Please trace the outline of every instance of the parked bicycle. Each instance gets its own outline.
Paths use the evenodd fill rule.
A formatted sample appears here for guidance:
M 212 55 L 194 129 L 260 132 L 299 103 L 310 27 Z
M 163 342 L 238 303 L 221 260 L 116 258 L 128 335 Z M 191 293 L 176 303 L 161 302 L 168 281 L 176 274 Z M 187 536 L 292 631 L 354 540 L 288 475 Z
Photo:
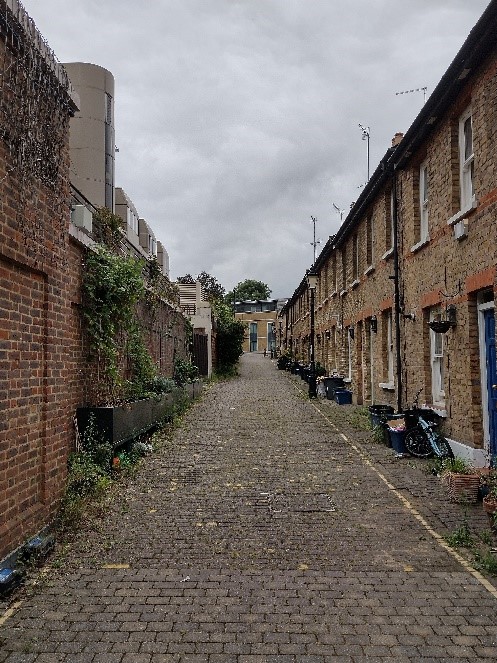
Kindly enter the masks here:
M 440 418 L 432 409 L 428 408 L 419 407 L 419 396 L 422 390 L 421 388 L 415 396 L 412 408 L 404 411 L 407 431 L 404 442 L 407 450 L 410 454 L 416 457 L 425 458 L 435 455 L 440 458 L 453 458 L 454 455 L 449 443 L 437 429 Z

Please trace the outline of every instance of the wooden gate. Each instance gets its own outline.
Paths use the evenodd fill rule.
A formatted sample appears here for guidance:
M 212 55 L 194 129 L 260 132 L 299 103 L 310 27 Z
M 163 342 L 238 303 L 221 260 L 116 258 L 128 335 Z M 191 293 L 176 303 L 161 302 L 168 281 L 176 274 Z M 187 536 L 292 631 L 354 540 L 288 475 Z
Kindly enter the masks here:
M 208 334 L 194 333 L 193 338 L 193 363 L 198 367 L 200 376 L 208 376 Z

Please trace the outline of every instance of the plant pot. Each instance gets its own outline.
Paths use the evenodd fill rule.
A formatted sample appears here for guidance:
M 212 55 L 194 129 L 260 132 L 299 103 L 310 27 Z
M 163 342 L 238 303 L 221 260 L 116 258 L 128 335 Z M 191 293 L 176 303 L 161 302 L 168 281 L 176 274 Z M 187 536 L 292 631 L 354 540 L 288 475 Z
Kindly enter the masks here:
M 480 476 L 477 474 L 461 474 L 450 472 L 448 472 L 442 476 L 442 481 L 448 486 L 449 500 L 455 502 L 459 502 L 476 503 L 478 498 L 478 491 L 480 483 Z
M 493 495 L 487 494 L 483 499 L 483 508 L 486 513 L 491 516 L 497 511 L 497 498 Z
M 432 321 L 428 323 L 431 329 L 436 333 L 446 333 L 454 324 L 448 320 L 440 320 L 438 321 Z

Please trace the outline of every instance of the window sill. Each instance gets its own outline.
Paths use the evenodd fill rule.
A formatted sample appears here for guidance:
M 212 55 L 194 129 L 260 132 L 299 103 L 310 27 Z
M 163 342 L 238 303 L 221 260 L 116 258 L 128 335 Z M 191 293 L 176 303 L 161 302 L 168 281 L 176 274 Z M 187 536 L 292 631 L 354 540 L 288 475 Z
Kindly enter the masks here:
M 348 290 L 344 289 L 340 291 L 339 296 L 342 297 L 346 295 Z
M 352 290 L 356 288 L 360 285 L 360 281 L 359 279 L 355 279 L 351 284 L 351 286 L 350 286 Z
M 393 256 L 394 251 L 392 246 L 392 248 L 388 249 L 381 257 L 382 260 L 386 260 Z
M 447 416 L 447 412 L 445 408 L 445 403 L 433 403 L 435 404 L 430 404 L 426 406 L 428 408 L 437 414 L 438 416 L 442 418 L 446 418 Z
M 477 200 L 474 198 L 470 206 L 458 212 L 450 218 L 448 219 L 447 224 L 452 226 L 456 224 L 456 223 L 470 215 L 477 206 Z
M 430 240 L 430 239 L 429 235 L 427 237 L 421 240 L 413 246 L 410 248 L 411 253 L 415 253 L 421 249 L 428 244 L 429 244 Z
M 394 391 L 395 389 L 395 385 L 393 382 L 389 382 L 387 383 L 379 383 L 379 387 L 384 390 L 389 391 Z
M 375 271 L 375 267 L 372 265 L 371 265 L 367 267 L 367 268 L 364 272 L 364 276 L 367 276 L 371 274 Z

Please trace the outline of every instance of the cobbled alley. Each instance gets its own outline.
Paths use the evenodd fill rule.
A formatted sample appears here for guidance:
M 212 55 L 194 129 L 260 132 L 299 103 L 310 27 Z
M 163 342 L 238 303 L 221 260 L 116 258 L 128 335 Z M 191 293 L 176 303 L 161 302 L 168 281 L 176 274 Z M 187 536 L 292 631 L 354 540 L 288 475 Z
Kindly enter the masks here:
M 427 471 L 427 461 L 396 457 L 390 448 L 372 442 L 371 432 L 354 423 L 363 416 L 358 408 L 308 400 L 303 381 L 277 369 L 270 359 L 256 354 L 242 356 L 239 379 L 212 384 L 157 451 L 145 458 L 127 484 L 120 485 L 109 502 L 109 512 L 96 524 L 82 527 L 68 545 L 60 546 L 39 576 L 3 606 L 0 630 L 0 663 L 201 663 L 280 663 L 449 661 L 455 663 L 497 659 L 497 592 L 492 581 L 475 570 L 471 563 L 447 546 L 443 537 L 467 520 L 482 530 L 486 525 L 480 504 L 466 507 L 448 503 L 441 481 Z

